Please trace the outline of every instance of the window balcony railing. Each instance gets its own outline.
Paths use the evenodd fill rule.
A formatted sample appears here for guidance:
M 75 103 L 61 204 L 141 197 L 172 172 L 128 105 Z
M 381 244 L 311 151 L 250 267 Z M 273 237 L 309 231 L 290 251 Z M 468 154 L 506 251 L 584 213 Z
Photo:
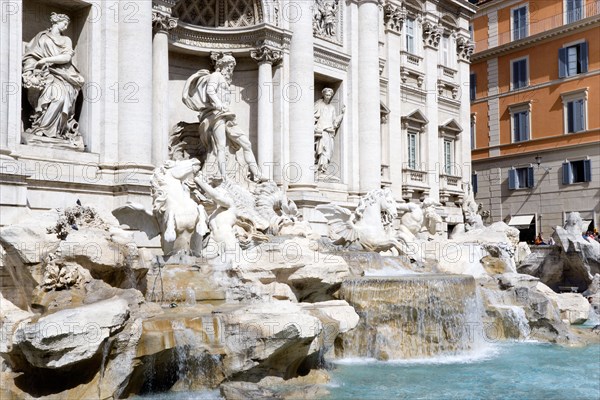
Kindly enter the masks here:
M 600 0 L 596 0 L 587 4 L 582 7 L 556 14 L 550 17 L 539 20 L 535 20 L 535 15 L 530 15 L 529 25 L 522 28 L 527 30 L 528 34 L 524 38 L 517 35 L 515 36 L 513 31 L 507 31 L 499 33 L 497 37 L 497 47 L 516 40 L 521 40 L 534 35 L 565 25 L 577 22 L 577 21 L 600 14 Z M 489 49 L 489 38 L 479 40 L 475 42 L 475 52 L 480 52 Z

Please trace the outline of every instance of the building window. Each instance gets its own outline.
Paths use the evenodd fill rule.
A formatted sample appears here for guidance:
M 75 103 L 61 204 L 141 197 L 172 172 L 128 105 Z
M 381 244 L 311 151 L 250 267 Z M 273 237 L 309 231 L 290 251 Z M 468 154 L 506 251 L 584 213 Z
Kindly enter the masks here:
M 584 17 L 584 13 L 583 0 L 566 0 L 566 23 L 569 24 L 580 20 Z
M 576 100 L 567 102 L 567 132 L 570 133 L 580 132 L 585 130 L 585 126 L 584 101 L 585 100 L 581 99 Z
M 417 169 L 418 159 L 418 134 L 413 132 L 408 132 L 408 167 L 411 169 Z
M 525 38 L 528 36 L 527 13 L 527 5 L 525 5 L 512 9 L 512 40 L 517 40 Z
M 471 73 L 470 76 L 470 100 L 473 101 L 476 99 L 476 75 L 475 73 Z
M 474 194 L 477 194 L 478 190 L 478 176 L 477 172 L 474 172 L 472 175 L 471 180 L 472 190 Z
M 450 52 L 450 37 L 447 35 L 443 35 L 441 41 L 441 63 L 442 65 L 447 67 L 451 67 Z
M 587 42 L 583 42 L 577 44 L 564 47 L 559 50 L 559 78 L 561 78 L 587 72 L 588 68 L 588 46 Z
M 512 114 L 512 120 L 513 142 L 519 142 L 529 140 L 530 137 L 529 132 L 529 111 L 520 111 Z
M 405 25 L 406 46 L 406 50 L 407 52 L 412 54 L 416 54 L 415 47 L 415 20 L 412 18 L 407 18 Z
M 591 160 L 585 159 L 586 160 L 570 161 L 566 161 L 562 164 L 562 168 L 563 184 L 567 185 L 575 183 L 591 182 Z
M 512 168 L 508 170 L 508 177 L 509 189 L 512 190 L 527 188 L 534 188 L 534 170 L 532 166 L 521 168 Z
M 563 102 L 564 122 L 564 133 L 574 133 L 584 131 L 587 129 L 587 88 L 583 88 L 572 92 L 560 94 Z
M 527 64 L 528 58 L 524 58 L 520 59 L 511 61 L 511 89 L 514 90 L 528 86 L 528 77 Z
M 454 152 L 454 141 L 446 139 L 444 139 L 444 173 L 447 175 L 453 175 Z
M 475 41 L 474 38 L 474 29 L 473 24 L 470 24 L 469 27 L 469 34 L 470 40 L 474 42 Z

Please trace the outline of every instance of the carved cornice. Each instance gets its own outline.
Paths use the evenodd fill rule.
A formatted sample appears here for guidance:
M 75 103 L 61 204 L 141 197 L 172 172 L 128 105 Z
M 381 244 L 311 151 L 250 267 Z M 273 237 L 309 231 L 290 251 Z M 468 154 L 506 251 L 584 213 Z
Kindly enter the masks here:
M 170 32 L 170 40 L 174 47 L 189 50 L 205 53 L 216 49 L 238 53 L 246 53 L 252 50 L 256 49 L 256 45 L 259 41 L 264 45 L 279 51 L 288 51 L 291 39 L 291 32 L 265 23 L 249 27 L 228 30 L 199 27 L 185 23 L 179 22 L 178 26 Z
M 441 37 L 443 32 L 443 28 L 438 24 L 434 23 L 430 21 L 424 21 L 422 25 L 423 39 L 425 47 L 430 47 L 436 49 L 438 48 Z
M 272 65 L 276 65 L 280 63 L 282 59 L 282 55 L 281 51 L 277 50 L 265 45 L 263 41 L 262 41 L 257 44 L 257 48 L 250 53 L 251 57 L 260 64 L 264 63 L 268 63 Z
M 390 3 L 386 3 L 383 8 L 384 14 L 384 20 L 385 26 L 387 30 L 392 31 L 399 34 L 401 30 L 405 20 L 407 16 L 407 12 L 404 6 L 397 6 Z
M 600 21 L 600 14 L 598 14 L 571 24 L 563 25 L 528 37 L 520 40 L 510 42 L 481 51 L 474 54 L 471 61 L 475 62 L 489 58 L 498 56 L 504 53 L 510 52 L 514 50 L 528 47 L 534 45 L 539 42 L 558 36 L 594 28 Z
M 161 11 L 154 10 L 152 13 L 152 24 L 154 32 L 168 32 L 177 27 L 178 23 L 178 19 L 170 16 L 171 15 Z
M 469 62 L 471 61 L 471 57 L 474 51 L 474 44 L 471 40 L 467 38 L 459 35 L 456 41 L 457 47 L 457 55 L 459 60 Z

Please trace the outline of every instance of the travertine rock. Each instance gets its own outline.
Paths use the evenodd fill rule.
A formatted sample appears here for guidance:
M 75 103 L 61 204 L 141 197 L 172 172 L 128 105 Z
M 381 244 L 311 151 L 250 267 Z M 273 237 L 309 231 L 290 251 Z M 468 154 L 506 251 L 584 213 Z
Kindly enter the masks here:
M 29 323 L 19 328 L 15 333 L 13 339 L 13 345 L 21 351 L 32 366 L 42 368 L 56 369 L 71 365 L 91 358 L 99 352 L 104 341 L 110 336 L 122 328 L 129 315 L 128 304 L 126 300 L 114 297 L 110 299 L 74 308 L 61 310 L 49 315 L 44 316 L 34 323 Z

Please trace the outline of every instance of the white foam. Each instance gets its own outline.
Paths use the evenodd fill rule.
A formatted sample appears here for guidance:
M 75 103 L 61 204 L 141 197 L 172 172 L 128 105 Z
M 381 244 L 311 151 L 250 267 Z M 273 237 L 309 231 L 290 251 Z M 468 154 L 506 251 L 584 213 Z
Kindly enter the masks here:
M 489 345 L 477 351 L 472 351 L 460 354 L 444 355 L 440 355 L 432 357 L 404 359 L 393 359 L 385 361 L 381 361 L 374 358 L 347 358 L 332 360 L 333 363 L 342 365 L 371 364 L 377 363 L 386 364 L 395 364 L 393 365 L 404 364 L 408 365 L 415 364 L 461 364 L 478 362 L 496 357 L 500 351 L 500 346 L 494 345 Z
M 364 276 L 377 277 L 385 277 L 396 276 L 413 275 L 420 274 L 420 273 L 405 268 L 399 267 L 386 267 L 379 269 L 368 269 L 364 271 Z

